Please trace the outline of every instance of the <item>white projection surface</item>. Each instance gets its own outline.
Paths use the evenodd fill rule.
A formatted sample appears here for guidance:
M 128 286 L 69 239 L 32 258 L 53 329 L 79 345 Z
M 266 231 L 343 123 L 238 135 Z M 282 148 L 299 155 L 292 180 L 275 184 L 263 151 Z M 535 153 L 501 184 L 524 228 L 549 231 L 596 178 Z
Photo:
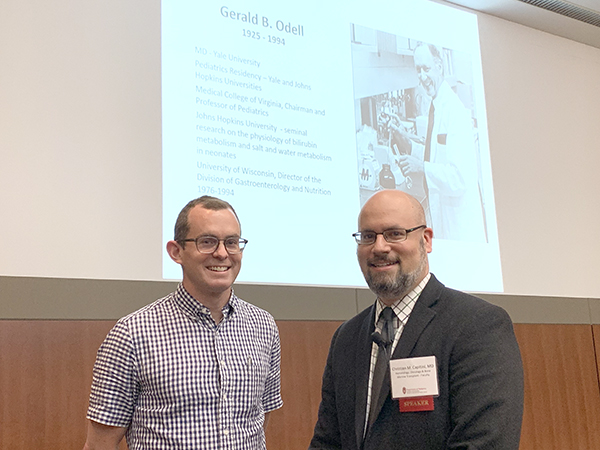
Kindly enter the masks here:
M 249 240 L 238 282 L 348 286 L 365 286 L 356 259 L 353 232 L 357 231 L 357 216 L 363 202 L 377 190 L 388 188 L 405 190 L 428 205 L 428 220 L 434 231 L 434 251 L 430 254 L 431 270 L 450 287 L 474 291 L 502 292 L 503 288 L 493 190 L 477 19 L 475 15 L 430 2 L 413 0 L 324 2 L 311 0 L 300 2 L 248 1 L 227 3 L 162 0 L 163 242 L 172 239 L 174 221 L 180 209 L 190 200 L 206 193 L 231 202 L 241 219 L 243 237 Z M 428 157 L 426 147 L 431 98 L 417 75 L 415 49 L 424 44 L 435 45 L 443 62 L 443 86 L 445 101 L 440 98 Z M 163 278 L 180 279 L 181 269 L 164 255 Z M 406 175 L 401 164 L 412 159 L 424 167 L 420 174 Z

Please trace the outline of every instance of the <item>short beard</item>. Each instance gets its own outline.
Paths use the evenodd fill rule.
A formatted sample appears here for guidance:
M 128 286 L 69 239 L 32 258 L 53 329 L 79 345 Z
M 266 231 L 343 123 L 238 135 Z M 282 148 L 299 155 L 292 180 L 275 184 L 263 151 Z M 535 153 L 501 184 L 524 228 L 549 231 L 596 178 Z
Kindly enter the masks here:
M 427 254 L 423 240 L 421 240 L 420 247 L 420 260 L 419 265 L 414 271 L 407 273 L 402 270 L 402 261 L 397 261 L 400 265 L 396 279 L 383 275 L 384 276 L 376 275 L 368 271 L 365 275 L 366 282 L 372 292 L 376 294 L 379 298 L 386 299 L 398 299 L 402 298 L 409 293 L 420 280 L 426 267 L 427 261 Z

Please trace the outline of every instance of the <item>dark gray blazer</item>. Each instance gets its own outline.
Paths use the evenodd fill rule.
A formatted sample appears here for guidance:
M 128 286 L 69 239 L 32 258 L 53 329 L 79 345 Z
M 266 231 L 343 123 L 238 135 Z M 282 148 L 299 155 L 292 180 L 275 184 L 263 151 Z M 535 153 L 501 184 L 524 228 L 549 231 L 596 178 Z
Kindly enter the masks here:
M 447 288 L 432 275 L 430 280 L 416 303 L 393 354 L 392 359 L 435 355 L 437 360 L 439 396 L 434 399 L 434 411 L 400 413 L 398 400 L 391 400 L 388 372 L 381 394 L 385 399 L 376 420 L 363 441 L 371 343 L 370 335 L 374 330 L 374 305 L 365 310 L 340 326 L 333 336 L 323 377 L 322 397 L 318 419 L 309 449 L 380 450 L 408 449 L 413 450 L 470 449 L 518 450 L 523 410 L 523 374 L 521 358 L 510 318 L 504 310 L 473 296 Z

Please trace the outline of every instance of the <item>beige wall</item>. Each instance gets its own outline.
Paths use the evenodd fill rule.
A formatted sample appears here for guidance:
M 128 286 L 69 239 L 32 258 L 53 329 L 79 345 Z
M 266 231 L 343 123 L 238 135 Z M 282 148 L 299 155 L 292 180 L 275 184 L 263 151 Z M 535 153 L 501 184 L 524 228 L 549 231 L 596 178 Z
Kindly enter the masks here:
M 170 282 L 154 282 L 14 277 L 0 277 L 0 319 L 24 319 L 115 320 L 173 291 L 178 283 Z M 373 303 L 374 297 L 368 289 L 355 289 L 250 285 L 235 285 L 235 291 L 238 296 L 267 310 L 278 320 L 346 320 Z M 507 295 L 501 294 L 476 294 L 481 297 L 506 309 L 515 323 L 580 324 L 600 324 L 600 298 L 575 298 Z

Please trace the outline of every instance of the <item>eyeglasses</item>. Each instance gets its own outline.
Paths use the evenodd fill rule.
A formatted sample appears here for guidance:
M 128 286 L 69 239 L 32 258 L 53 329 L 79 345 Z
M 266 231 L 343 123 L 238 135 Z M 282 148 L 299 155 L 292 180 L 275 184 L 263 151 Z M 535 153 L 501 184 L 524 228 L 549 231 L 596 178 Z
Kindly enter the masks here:
M 412 232 L 422 228 L 426 228 L 426 224 L 408 229 L 399 228 L 395 229 L 389 229 L 379 233 L 372 231 L 357 232 L 352 234 L 358 245 L 370 245 L 375 243 L 378 235 L 382 235 L 387 242 L 392 243 L 404 242 L 407 238 L 407 235 Z
M 230 237 L 223 239 L 219 239 L 214 236 L 200 236 L 194 239 L 183 239 L 178 242 L 195 242 L 198 252 L 205 254 L 214 253 L 217 249 L 220 242 L 223 242 L 227 253 L 232 254 L 238 254 L 242 252 L 249 240 L 239 237 Z

